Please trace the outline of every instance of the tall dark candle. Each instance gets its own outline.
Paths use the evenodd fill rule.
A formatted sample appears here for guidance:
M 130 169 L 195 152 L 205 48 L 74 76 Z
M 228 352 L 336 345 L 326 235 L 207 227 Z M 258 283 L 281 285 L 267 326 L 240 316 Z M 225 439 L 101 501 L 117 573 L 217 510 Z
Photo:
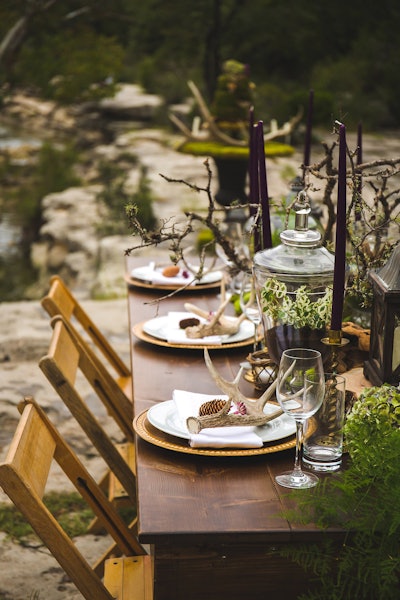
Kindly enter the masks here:
M 304 158 L 303 162 L 304 166 L 309 166 L 310 164 L 311 145 L 312 131 L 313 111 L 314 91 L 311 89 L 309 93 L 309 103 L 308 108 L 306 130 L 305 141 L 304 154 Z
M 362 152 L 362 126 L 360 122 L 358 126 L 357 137 L 357 165 L 363 164 L 362 163 L 363 159 Z M 361 171 L 359 174 L 358 183 L 358 192 L 361 193 L 362 181 Z
M 357 165 L 362 164 L 362 126 L 359 122 L 357 133 Z M 361 172 L 357 172 L 357 182 L 356 189 L 358 194 L 361 195 L 362 183 L 362 177 Z M 356 221 L 361 221 L 361 212 L 359 209 L 355 211 L 355 217 Z
M 249 115 L 249 187 L 250 209 L 250 216 L 255 218 L 257 214 L 260 197 L 259 199 L 258 148 L 257 131 L 254 122 L 254 110 L 252 106 Z M 256 223 L 253 231 L 254 247 L 254 252 L 258 252 L 261 248 L 260 243 L 260 230 L 259 223 Z
M 342 327 L 345 281 L 346 220 L 346 127 L 341 123 L 339 131 L 339 150 L 338 183 L 337 212 L 336 225 L 335 256 L 334 271 L 333 292 L 331 325 L 331 329 L 335 331 L 340 331 Z
M 357 137 L 357 163 L 358 165 L 362 163 L 362 127 L 361 123 L 358 124 Z
M 266 170 L 265 147 L 263 127 L 263 122 L 259 120 L 257 127 L 258 151 L 259 183 L 259 188 L 262 216 L 262 241 L 263 249 L 267 249 L 272 248 L 272 243 L 269 200 L 268 198 L 267 175 Z

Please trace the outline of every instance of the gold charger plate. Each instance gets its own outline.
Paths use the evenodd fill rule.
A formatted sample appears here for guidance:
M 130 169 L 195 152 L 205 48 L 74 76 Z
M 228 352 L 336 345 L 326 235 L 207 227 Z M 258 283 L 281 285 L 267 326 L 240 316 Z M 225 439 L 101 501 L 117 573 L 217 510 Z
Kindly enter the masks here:
M 201 291 L 217 289 L 219 290 L 221 286 L 221 279 L 211 283 L 198 284 L 194 285 L 190 285 L 185 288 L 181 285 L 177 284 L 172 285 L 157 285 L 145 280 L 137 279 L 125 274 L 124 277 L 126 282 L 128 286 L 154 290 L 161 291 L 177 291 L 177 290 L 194 292 L 192 291 Z
M 266 443 L 260 448 L 253 448 L 247 449 L 243 448 L 233 449 L 191 448 L 188 444 L 188 440 L 179 438 L 163 432 L 152 425 L 147 418 L 147 409 L 134 418 L 133 425 L 135 431 L 139 437 L 152 444 L 172 451 L 190 454 L 207 456 L 222 457 L 238 457 L 260 455 L 278 452 L 293 448 L 296 442 L 295 436 L 292 436 L 279 443 L 273 442 Z
M 132 327 L 133 334 L 140 340 L 156 345 L 171 348 L 184 349 L 203 350 L 207 348 L 211 350 L 221 350 L 244 347 L 253 344 L 253 336 L 240 341 L 229 343 L 225 343 L 217 345 L 195 344 L 180 344 L 170 343 L 166 340 L 155 337 L 147 333 L 143 330 L 143 326 L 147 321 L 140 322 Z M 261 340 L 263 336 L 259 335 L 259 340 Z

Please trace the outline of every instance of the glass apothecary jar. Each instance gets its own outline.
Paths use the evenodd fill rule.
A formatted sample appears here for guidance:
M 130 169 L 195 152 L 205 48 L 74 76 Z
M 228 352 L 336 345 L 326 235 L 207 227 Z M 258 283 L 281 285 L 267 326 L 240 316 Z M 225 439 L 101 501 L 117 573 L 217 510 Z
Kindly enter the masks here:
M 294 207 L 295 213 L 295 229 L 285 230 L 280 234 L 281 242 L 279 246 L 258 252 L 254 255 L 253 268 L 258 301 L 261 312 L 266 346 L 269 354 L 273 361 L 278 365 L 282 353 L 285 349 L 299 347 L 318 349 L 324 357 L 329 351 L 321 341 L 326 335 L 326 330 L 331 318 L 334 265 L 334 255 L 321 246 L 321 236 L 319 232 L 308 228 L 308 216 L 310 212 L 310 204 L 304 190 L 298 194 Z

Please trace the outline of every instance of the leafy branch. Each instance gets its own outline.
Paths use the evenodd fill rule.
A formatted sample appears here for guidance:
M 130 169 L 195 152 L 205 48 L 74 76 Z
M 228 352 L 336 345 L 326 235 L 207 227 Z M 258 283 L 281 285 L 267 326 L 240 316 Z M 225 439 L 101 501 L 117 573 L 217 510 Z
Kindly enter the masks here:
M 368 271 L 380 267 L 385 263 L 400 239 L 400 186 L 396 185 L 400 171 L 400 158 L 390 159 L 380 159 L 360 164 L 355 161 L 357 150 L 346 149 L 351 166 L 347 170 L 347 185 L 351 195 L 347 210 L 347 237 L 351 251 L 347 254 L 350 267 L 350 276 L 347 288 L 347 295 L 356 299 L 359 305 L 369 307 L 372 303 L 372 289 L 368 279 Z M 177 220 L 164 220 L 157 230 L 149 231 L 142 226 L 137 217 L 137 209 L 133 203 L 125 207 L 132 232 L 140 237 L 140 243 L 126 250 L 127 256 L 136 249 L 168 243 L 171 261 L 175 264 L 185 260 L 185 240 L 196 231 L 196 226 L 202 225 L 211 232 L 212 240 L 209 245 L 216 244 L 221 247 L 233 276 L 242 271 L 248 271 L 251 265 L 250 250 L 243 252 L 243 242 L 240 248 L 231 237 L 225 223 L 226 209 L 216 207 L 211 188 L 212 173 L 208 158 L 204 163 L 207 170 L 207 184 L 202 187 L 180 179 L 174 179 L 161 175 L 168 182 L 179 183 L 198 193 L 206 193 L 208 200 L 208 207 L 205 214 L 189 211 L 184 213 L 184 218 Z M 334 194 L 338 178 L 338 170 L 335 164 L 335 151 L 338 144 L 335 140 L 332 144 L 323 143 L 324 155 L 320 161 L 310 166 L 304 166 L 305 176 L 305 190 L 319 196 L 319 202 L 324 209 L 318 223 L 322 233 L 322 246 L 332 245 L 336 216 L 336 201 Z M 257 211 L 252 223 L 249 236 L 259 227 L 262 215 L 260 205 L 252 205 Z M 200 268 L 196 277 L 200 279 L 204 269 L 205 248 L 200 253 Z M 249 205 L 238 205 L 232 208 L 249 210 Z M 278 205 L 270 199 L 271 212 Z M 287 216 L 291 207 L 286 207 Z

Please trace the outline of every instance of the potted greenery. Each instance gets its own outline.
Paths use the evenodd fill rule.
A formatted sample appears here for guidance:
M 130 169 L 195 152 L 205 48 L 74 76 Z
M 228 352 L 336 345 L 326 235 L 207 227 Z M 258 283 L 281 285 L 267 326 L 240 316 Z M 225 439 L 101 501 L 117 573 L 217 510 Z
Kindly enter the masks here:
M 324 545 L 290 546 L 283 552 L 312 573 L 311 577 L 316 585 L 310 593 L 302 596 L 302 600 L 394 600 L 400 597 L 400 392 L 399 388 L 385 384 L 380 387 L 365 389 L 353 406 L 344 426 L 345 442 L 350 456 L 346 469 L 334 476 L 327 477 L 309 494 L 293 492 L 298 506 L 290 515 L 292 519 L 316 523 L 323 528 L 334 527 L 344 527 L 347 533 L 343 544 L 338 547 L 327 540 Z
M 197 103 L 204 122 L 204 127 L 198 127 L 198 119 L 194 120 L 195 125 L 191 130 L 174 114 L 170 115 L 171 119 L 184 134 L 185 138 L 175 148 L 180 152 L 211 157 L 216 165 L 219 185 L 216 195 L 217 202 L 224 206 L 229 206 L 235 201 L 241 203 L 247 202 L 245 187 L 248 168 L 249 152 L 249 112 L 254 100 L 254 85 L 250 78 L 248 66 L 235 60 L 228 60 L 223 64 L 222 73 L 218 78 L 216 92 L 209 108 L 194 82 L 188 82 L 189 87 Z M 274 139 L 289 134 L 296 122 L 284 124 L 283 129 L 277 129 L 266 136 L 265 152 L 266 156 L 291 156 L 295 149 L 290 145 L 274 141 Z

